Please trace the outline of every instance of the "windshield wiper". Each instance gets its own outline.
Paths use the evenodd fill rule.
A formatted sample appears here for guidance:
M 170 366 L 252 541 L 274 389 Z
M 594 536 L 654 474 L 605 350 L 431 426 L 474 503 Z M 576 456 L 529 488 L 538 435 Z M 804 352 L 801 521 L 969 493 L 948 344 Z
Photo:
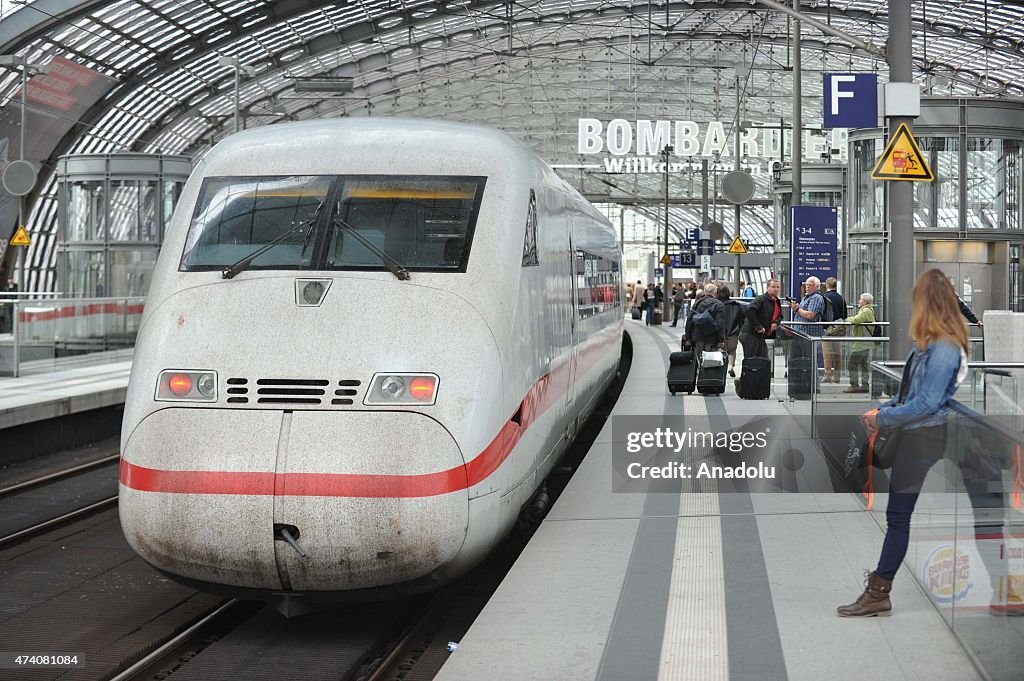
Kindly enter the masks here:
M 361 234 L 353 227 L 339 217 L 335 216 L 332 220 L 347 233 L 353 237 L 366 248 L 379 258 L 380 258 L 386 269 L 400 280 L 410 280 L 410 275 L 407 269 L 402 266 L 399 262 L 371 242 L 371 241 Z
M 327 200 L 323 199 L 307 220 L 291 228 L 273 240 L 267 243 L 237 262 L 222 270 L 222 278 L 231 279 L 250 265 L 253 260 L 277 245 L 285 241 L 291 236 L 305 228 L 309 229 L 306 235 L 300 257 L 304 254 L 317 220 Z

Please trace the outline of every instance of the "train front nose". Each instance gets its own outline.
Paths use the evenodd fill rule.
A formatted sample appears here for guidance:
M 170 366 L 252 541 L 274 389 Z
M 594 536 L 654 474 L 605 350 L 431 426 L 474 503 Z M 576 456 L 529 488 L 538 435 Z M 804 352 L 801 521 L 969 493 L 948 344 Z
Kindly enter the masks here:
M 231 587 L 303 591 L 343 591 L 396 584 L 427 577 L 453 559 L 462 547 L 468 527 L 468 497 L 463 456 L 449 433 L 433 419 L 414 412 L 237 410 L 171 408 L 155 412 L 141 422 L 124 446 L 119 510 L 125 535 L 138 553 L 161 570 L 190 580 Z M 298 541 L 295 546 L 284 539 L 285 531 Z

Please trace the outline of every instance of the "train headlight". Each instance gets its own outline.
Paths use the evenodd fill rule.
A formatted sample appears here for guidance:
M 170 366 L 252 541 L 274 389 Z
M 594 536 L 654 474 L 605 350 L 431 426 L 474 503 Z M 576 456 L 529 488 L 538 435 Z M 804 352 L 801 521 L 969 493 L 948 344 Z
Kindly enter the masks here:
M 370 382 L 370 386 L 363 403 L 369 405 L 431 405 L 435 403 L 439 384 L 439 377 L 435 374 L 380 373 L 374 375 Z
M 392 400 L 399 399 L 404 394 L 406 389 L 405 382 L 401 377 L 393 376 L 388 376 L 383 379 L 381 383 L 381 392 L 384 397 Z
M 214 402 L 217 397 L 217 377 L 215 372 L 209 371 L 177 370 L 163 370 L 158 377 L 155 400 L 162 401 Z

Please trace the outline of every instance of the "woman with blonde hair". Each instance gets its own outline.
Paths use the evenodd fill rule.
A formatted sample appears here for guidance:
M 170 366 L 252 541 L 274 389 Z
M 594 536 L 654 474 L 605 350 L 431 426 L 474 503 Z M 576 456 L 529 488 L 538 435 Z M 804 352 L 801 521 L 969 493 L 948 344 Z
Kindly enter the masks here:
M 967 373 L 967 329 L 959 308 L 954 288 L 943 272 L 931 268 L 919 276 L 913 290 L 910 331 L 914 344 L 907 361 L 910 367 L 903 375 L 910 385 L 901 385 L 900 395 L 863 416 L 864 426 L 871 432 L 881 427 L 902 429 L 902 434 L 891 472 L 890 491 L 886 513 L 887 528 L 878 565 L 868 576 L 865 590 L 855 602 L 838 608 L 838 615 L 845 617 L 867 617 L 890 614 L 891 606 L 889 595 L 894 577 L 907 552 L 911 518 L 923 482 L 929 470 L 944 454 L 948 405 L 957 387 Z

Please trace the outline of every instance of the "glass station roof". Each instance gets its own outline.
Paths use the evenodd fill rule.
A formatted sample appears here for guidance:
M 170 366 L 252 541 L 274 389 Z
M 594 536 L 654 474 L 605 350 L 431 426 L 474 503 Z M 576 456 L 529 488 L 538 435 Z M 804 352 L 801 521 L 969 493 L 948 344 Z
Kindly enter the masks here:
M 766 169 L 756 175 L 758 203 L 750 213 L 752 241 L 772 241 L 768 187 L 769 137 L 792 123 L 793 20 L 767 6 L 739 0 L 654 3 L 599 0 L 524 0 L 516 3 L 475 0 L 362 0 L 328 3 L 303 0 L 168 0 L 99 2 L 86 0 L 0 1 L 0 54 L 15 54 L 42 65 L 58 55 L 113 79 L 103 98 L 80 117 L 43 162 L 43 181 L 32 202 L 30 266 L 51 282 L 56 212 L 52 171 L 58 156 L 69 153 L 147 152 L 199 156 L 234 129 L 235 70 L 220 59 L 234 57 L 254 75 L 242 75 L 238 92 L 243 127 L 334 116 L 403 116 L 452 119 L 503 129 L 535 150 L 596 203 L 628 201 L 648 217 L 656 218 L 665 183 L 660 173 L 619 173 L 576 151 L 580 119 L 698 121 L 703 135 L 709 122 L 720 121 L 726 139 L 732 140 L 737 120 L 759 133 L 760 144 L 745 162 Z M 926 95 L 1024 97 L 1024 5 L 1012 2 L 912 2 L 915 77 Z M 820 127 L 822 71 L 888 71 L 884 59 L 801 23 L 803 119 L 807 128 Z M 888 33 L 886 1 L 802 0 L 800 11 L 882 50 Z M 672 224 L 699 224 L 700 172 L 685 170 L 671 174 Z M 351 93 L 296 93 L 295 79 L 314 75 L 352 78 Z M 20 69 L 0 66 L 0 105 L 5 105 L 20 89 Z M 732 166 L 729 158 L 711 161 L 716 173 Z M 822 141 L 819 149 L 831 163 L 830 145 Z

